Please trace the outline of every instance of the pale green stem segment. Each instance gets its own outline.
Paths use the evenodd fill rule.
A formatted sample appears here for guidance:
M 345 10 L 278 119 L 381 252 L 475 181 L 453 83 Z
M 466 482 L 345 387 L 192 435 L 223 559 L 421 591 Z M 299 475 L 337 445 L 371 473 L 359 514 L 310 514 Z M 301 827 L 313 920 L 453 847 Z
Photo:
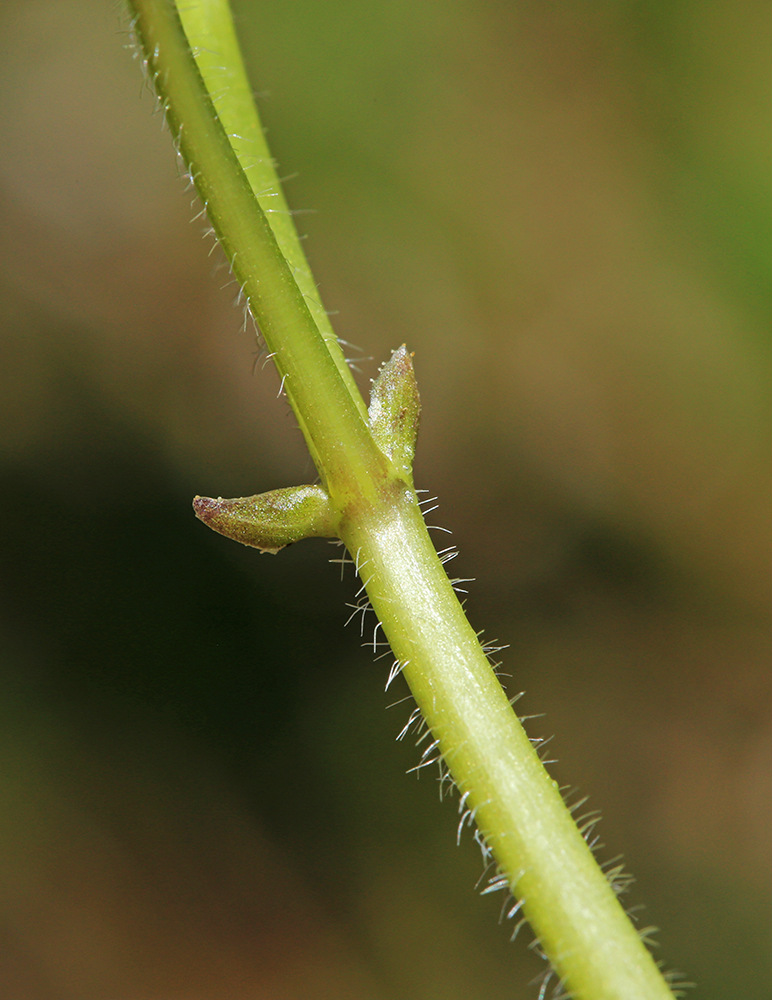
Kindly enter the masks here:
M 238 43 L 228 0 L 192 0 L 179 6 L 180 19 L 218 116 L 254 193 L 267 217 L 282 252 L 344 382 L 356 404 L 364 414 L 364 404 L 320 298 L 287 203 L 264 135 Z
M 336 503 L 343 505 L 357 498 L 376 497 L 392 470 L 374 441 L 367 426 L 362 401 L 356 402 L 331 352 L 334 345 L 322 337 L 299 287 L 220 122 L 192 54 L 173 0 L 133 0 L 134 27 L 146 55 L 148 72 L 163 103 L 170 129 L 218 236 L 279 371 L 284 390 L 292 406 L 319 471 Z
M 341 523 L 340 534 L 359 567 L 370 601 L 432 736 L 427 761 L 442 755 L 461 795 L 515 896 L 557 973 L 577 1000 L 672 1000 L 672 994 L 568 812 L 556 783 L 550 778 L 513 711 L 461 607 L 442 566 L 438 563 L 412 490 L 404 488 L 390 508 L 369 509 Z
M 383 370 L 371 401 L 369 426 L 314 319 L 216 114 L 171 0 L 133 0 L 137 30 L 174 136 L 271 351 L 325 486 L 286 490 L 278 505 L 265 494 L 217 511 L 206 505 L 229 502 L 199 500 L 199 514 L 224 522 L 242 517 L 245 504 L 252 504 L 264 526 L 247 542 L 269 551 L 304 534 L 336 531 L 354 558 L 372 604 L 436 744 L 431 753 L 443 756 L 464 801 L 558 975 L 576 1000 L 667 1000 L 672 994 L 624 911 L 517 719 L 461 607 L 430 540 L 412 486 L 411 465 L 419 405 L 409 357 L 403 347 Z M 226 36 L 207 46 L 225 59 L 231 43 Z M 233 109 L 228 132 L 249 135 Z M 277 521 L 282 504 L 289 519 L 283 528 Z
M 373 385 L 369 410 L 372 434 L 395 464 L 407 464 L 405 478 L 393 480 L 390 500 L 339 515 L 322 487 L 297 487 L 234 500 L 195 498 L 196 515 L 226 536 L 269 552 L 307 536 L 341 536 L 354 559 L 396 658 L 395 668 L 403 673 L 433 737 L 421 766 L 442 756 L 457 785 L 470 821 L 476 822 L 545 951 L 576 997 L 588 1000 L 653 1000 L 672 996 L 568 812 L 555 782 L 550 779 L 515 715 L 461 607 L 430 540 L 409 477 L 421 403 L 410 356 L 403 345 L 385 365 Z

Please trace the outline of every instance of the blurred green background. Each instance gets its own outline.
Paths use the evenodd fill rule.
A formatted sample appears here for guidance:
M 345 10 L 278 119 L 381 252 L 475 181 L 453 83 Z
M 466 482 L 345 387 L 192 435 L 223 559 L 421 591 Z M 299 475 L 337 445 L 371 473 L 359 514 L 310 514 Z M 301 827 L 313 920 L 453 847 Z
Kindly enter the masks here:
M 362 389 L 400 342 L 413 350 L 424 406 L 415 477 L 442 501 L 432 520 L 453 530 L 460 552 L 453 575 L 477 577 L 467 604 L 473 624 L 510 645 L 504 667 L 537 736 L 555 734 L 552 773 L 603 809 L 603 858 L 622 853 L 638 880 L 629 897 L 661 931 L 657 957 L 697 981 L 700 1000 L 772 997 L 772 58 L 772 7 L 757 3 L 536 2 L 406 0 L 239 2 L 238 25 L 270 140 L 298 218 L 325 302 L 343 339 L 359 346 Z M 473 892 L 482 864 L 468 833 L 457 848 L 455 801 L 438 805 L 434 776 L 404 776 L 419 756 L 410 742 L 394 743 L 410 708 L 382 692 L 390 660 L 374 662 L 345 606 L 356 588 L 327 561 L 338 553 L 319 540 L 263 558 L 206 531 L 190 513 L 193 494 L 236 496 L 310 480 L 314 474 L 273 370 L 262 368 L 216 251 L 210 256 L 161 122 L 130 53 L 119 7 L 96 0 L 8 0 L 0 7 L 1 209 L 0 470 L 3 500 L 0 739 L 0 995 L 11 1000 L 513 1000 L 536 996 L 540 961 L 497 923 L 500 901 Z

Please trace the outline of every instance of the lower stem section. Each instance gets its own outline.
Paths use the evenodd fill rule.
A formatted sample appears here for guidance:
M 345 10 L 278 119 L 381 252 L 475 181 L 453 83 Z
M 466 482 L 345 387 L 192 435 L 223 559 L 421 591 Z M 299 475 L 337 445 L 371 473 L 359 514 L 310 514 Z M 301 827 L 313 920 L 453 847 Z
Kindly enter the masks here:
M 341 535 L 354 559 L 370 600 L 443 759 L 503 874 L 558 976 L 576 1000 L 672 1000 L 672 994 L 571 817 L 555 781 L 550 778 L 516 716 L 454 592 L 431 542 L 413 491 L 405 484 L 388 505 L 363 511 L 341 522 Z

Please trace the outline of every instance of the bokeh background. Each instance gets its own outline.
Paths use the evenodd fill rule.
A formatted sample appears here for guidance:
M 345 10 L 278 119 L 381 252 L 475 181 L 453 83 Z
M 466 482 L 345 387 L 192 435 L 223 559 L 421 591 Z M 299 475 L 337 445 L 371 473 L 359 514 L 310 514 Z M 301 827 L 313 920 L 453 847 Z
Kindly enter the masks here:
M 415 475 L 442 503 L 431 519 L 453 530 L 460 552 L 453 575 L 476 577 L 467 603 L 473 624 L 509 646 L 504 664 L 535 736 L 555 734 L 552 773 L 603 810 L 604 858 L 622 853 L 638 880 L 629 897 L 661 931 L 657 956 L 698 983 L 699 1000 L 772 997 L 772 9 L 756 2 L 392 0 L 275 3 L 238 0 L 238 26 L 270 140 L 299 221 L 327 308 L 357 358 L 363 390 L 391 349 L 405 341 L 414 352 L 424 408 Z M 499 900 L 475 894 L 481 859 L 468 834 L 457 848 L 455 802 L 438 804 L 434 777 L 406 775 L 418 752 L 395 739 L 410 709 L 383 692 L 389 660 L 374 662 L 349 614 L 353 576 L 340 583 L 335 550 L 316 540 L 264 558 L 206 531 L 190 513 L 193 494 L 236 496 L 310 480 L 314 475 L 273 370 L 262 368 L 216 251 L 212 256 L 127 42 L 120 6 L 95 0 L 6 0 L 0 7 L 0 303 L 0 460 L 3 496 L 0 737 L 0 995 L 11 1000 L 517 1000 L 536 996 L 540 961 L 498 921 Z

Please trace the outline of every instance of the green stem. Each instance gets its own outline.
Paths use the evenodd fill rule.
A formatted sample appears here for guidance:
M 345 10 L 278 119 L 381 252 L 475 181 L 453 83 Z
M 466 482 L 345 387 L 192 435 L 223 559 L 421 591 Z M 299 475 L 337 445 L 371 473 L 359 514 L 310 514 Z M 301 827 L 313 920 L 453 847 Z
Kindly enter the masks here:
M 207 85 L 213 105 L 253 191 L 267 219 L 320 332 L 353 399 L 365 417 L 365 407 L 321 301 L 288 206 L 264 135 L 236 36 L 228 0 L 199 0 L 199 2 L 182 4 L 179 8 L 180 18 L 188 40 L 195 40 L 193 53 L 200 72 Z
M 184 16 L 197 64 L 172 0 L 134 0 L 135 26 L 179 148 L 282 377 L 286 391 L 328 491 L 341 537 L 355 560 L 370 599 L 436 745 L 487 845 L 551 962 L 573 996 L 585 1000 L 666 1000 L 671 992 L 618 901 L 514 713 L 460 605 L 429 538 L 409 476 L 378 447 L 366 422 L 364 409 L 325 316 L 319 312 L 312 280 L 282 211 L 268 221 L 259 203 L 277 197 L 278 184 L 262 172 L 270 162 L 252 106 L 227 7 L 223 0 L 198 0 Z
M 586 1000 L 673 1000 L 670 991 L 568 811 L 555 781 L 549 777 L 500 685 L 436 555 L 412 491 L 405 490 L 390 509 L 363 511 L 353 523 L 343 522 L 340 533 L 358 565 L 371 602 L 422 715 L 438 744 L 429 761 L 441 755 L 486 843 L 539 940 L 541 947 L 574 997 Z
M 146 55 L 148 71 L 165 109 L 170 128 L 214 228 L 282 378 L 282 386 L 297 417 L 318 470 L 333 497 L 344 504 L 356 496 L 374 496 L 386 474 L 386 465 L 367 428 L 362 401 L 352 394 L 352 383 L 341 376 L 342 353 L 337 343 L 323 337 L 219 119 L 193 56 L 173 0 L 134 0 L 135 28 Z

